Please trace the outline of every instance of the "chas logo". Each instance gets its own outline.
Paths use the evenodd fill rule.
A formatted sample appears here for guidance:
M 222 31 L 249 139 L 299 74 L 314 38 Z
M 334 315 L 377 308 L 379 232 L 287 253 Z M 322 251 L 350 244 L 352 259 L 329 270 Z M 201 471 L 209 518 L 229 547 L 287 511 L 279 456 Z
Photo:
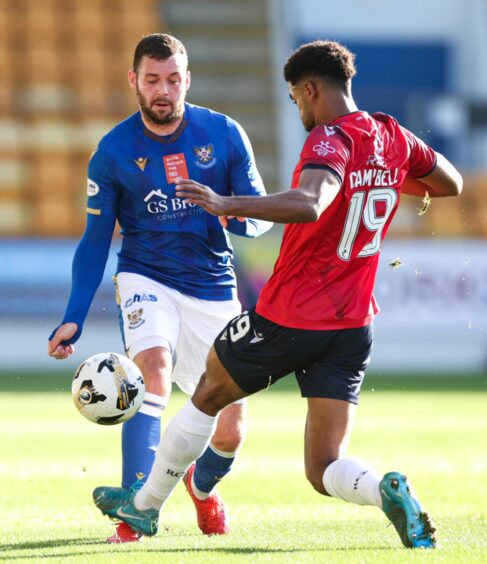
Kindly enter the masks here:
M 157 296 L 156 296 L 152 294 L 144 294 L 146 293 L 138 294 L 136 293 L 130 298 L 125 301 L 124 307 L 126 308 L 130 307 L 135 303 L 139 303 L 145 301 L 154 302 L 158 301 Z

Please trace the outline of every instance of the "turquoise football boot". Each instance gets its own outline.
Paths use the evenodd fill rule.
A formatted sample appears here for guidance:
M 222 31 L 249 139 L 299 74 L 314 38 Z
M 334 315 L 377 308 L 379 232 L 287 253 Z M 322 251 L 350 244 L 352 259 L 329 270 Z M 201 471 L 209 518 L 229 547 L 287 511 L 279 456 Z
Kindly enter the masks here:
M 152 536 L 156 534 L 158 530 L 158 525 L 159 513 L 156 509 L 139 510 L 135 508 L 134 499 L 137 492 L 130 489 L 102 486 L 96 488 L 93 492 L 93 499 L 96 506 L 100 509 L 103 514 L 115 519 L 122 521 L 128 524 L 135 530 L 147 536 Z
M 379 486 L 382 502 L 382 509 L 395 528 L 404 546 L 408 548 L 435 548 L 436 540 L 434 534 L 436 530 L 428 514 L 423 510 L 419 501 L 413 492 L 405 476 L 397 472 L 389 472 L 382 479 Z
M 145 537 L 141 532 L 132 528 L 128 523 L 122 521 L 117 523 L 114 534 L 107 538 L 105 542 L 108 544 L 123 544 L 135 542 L 142 542 Z M 137 480 L 128 488 L 132 491 L 138 491 L 143 487 L 145 479 L 145 475 L 141 473 L 137 475 Z

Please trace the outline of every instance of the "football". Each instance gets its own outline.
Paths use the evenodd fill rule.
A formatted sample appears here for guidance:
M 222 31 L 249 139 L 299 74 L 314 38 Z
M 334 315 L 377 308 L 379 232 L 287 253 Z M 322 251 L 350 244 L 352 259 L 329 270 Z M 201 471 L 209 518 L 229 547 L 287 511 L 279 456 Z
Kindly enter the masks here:
M 145 391 L 144 379 L 140 370 L 132 360 L 120 354 L 107 352 L 108 353 L 99 353 L 85 360 L 77 369 L 72 382 L 72 397 L 77 408 L 84 417 L 93 422 L 102 425 L 114 425 L 128 420 L 135 415 L 143 402 Z

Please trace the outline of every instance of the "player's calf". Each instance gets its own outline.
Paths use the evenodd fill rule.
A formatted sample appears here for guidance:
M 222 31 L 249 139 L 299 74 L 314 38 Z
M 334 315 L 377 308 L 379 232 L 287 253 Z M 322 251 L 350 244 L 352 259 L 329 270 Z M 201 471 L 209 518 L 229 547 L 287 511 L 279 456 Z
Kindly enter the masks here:
M 228 406 L 222 410 L 218 418 L 217 426 L 210 442 L 216 450 L 227 453 L 236 452 L 239 448 L 245 437 L 246 431 L 246 400 L 242 400 Z
M 307 480 L 311 485 L 316 492 L 322 495 L 329 496 L 323 484 L 323 471 L 318 470 L 318 471 L 308 467 L 306 467 L 305 471 Z

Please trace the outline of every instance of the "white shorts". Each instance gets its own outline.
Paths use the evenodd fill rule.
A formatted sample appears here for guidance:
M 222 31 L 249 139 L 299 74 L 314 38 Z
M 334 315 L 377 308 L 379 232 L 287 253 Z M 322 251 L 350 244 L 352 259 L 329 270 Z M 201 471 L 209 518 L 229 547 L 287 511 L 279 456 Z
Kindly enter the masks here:
M 172 373 L 172 381 L 177 383 L 181 390 L 188 394 L 193 393 L 199 380 L 205 369 L 207 355 L 216 337 L 230 320 L 241 313 L 241 304 L 237 299 L 225 301 L 209 301 L 188 296 L 160 283 L 138 274 L 123 272 L 114 277 L 114 281 L 120 313 L 125 348 L 129 357 L 133 359 L 138 353 L 156 346 L 162 346 L 168 348 L 176 359 L 175 367 Z

